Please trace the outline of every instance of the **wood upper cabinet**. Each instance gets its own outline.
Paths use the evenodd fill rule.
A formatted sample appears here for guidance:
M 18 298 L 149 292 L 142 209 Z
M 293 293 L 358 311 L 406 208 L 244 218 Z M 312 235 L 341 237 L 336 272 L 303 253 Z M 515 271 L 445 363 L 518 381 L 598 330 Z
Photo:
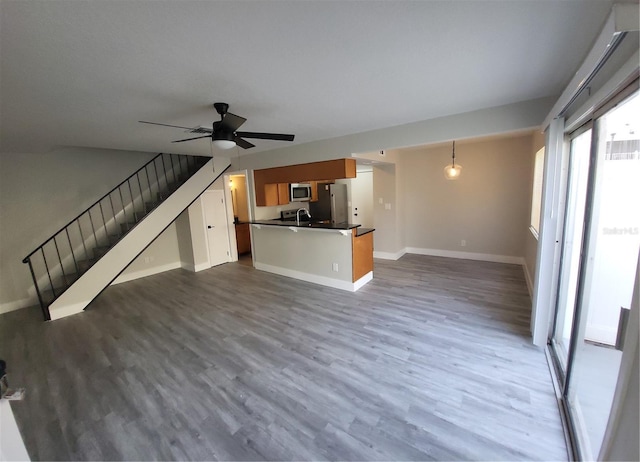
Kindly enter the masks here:
M 270 206 L 285 205 L 289 203 L 289 183 L 270 183 L 264 185 L 264 204 L 256 204 L 259 205 Z
M 289 183 L 278 183 L 278 205 L 282 205 L 289 204 L 290 200 L 290 187 Z
M 338 159 L 327 161 L 257 170 L 254 171 L 254 180 L 257 206 L 280 205 L 289 203 L 288 188 L 288 183 L 312 183 L 312 195 L 313 193 L 313 182 L 326 182 L 337 179 L 356 178 L 356 159 L 347 159 Z M 283 193 L 286 188 L 286 194 Z

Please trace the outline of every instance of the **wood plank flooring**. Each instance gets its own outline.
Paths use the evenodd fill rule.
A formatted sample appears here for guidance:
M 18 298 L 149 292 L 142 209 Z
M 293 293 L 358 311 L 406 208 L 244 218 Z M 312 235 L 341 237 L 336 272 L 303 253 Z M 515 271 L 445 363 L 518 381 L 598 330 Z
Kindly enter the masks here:
M 39 460 L 567 460 L 561 423 L 543 351 L 531 345 L 529 331 L 529 298 L 520 266 L 422 256 L 406 255 L 397 262 L 375 260 L 374 280 L 354 294 L 258 271 L 241 264 L 228 264 L 195 274 L 177 270 L 110 287 L 82 314 L 49 323 L 41 322 L 37 308 L 0 315 L 0 356 L 8 362 L 10 385 L 27 388 L 26 401 L 11 403 L 31 458 Z

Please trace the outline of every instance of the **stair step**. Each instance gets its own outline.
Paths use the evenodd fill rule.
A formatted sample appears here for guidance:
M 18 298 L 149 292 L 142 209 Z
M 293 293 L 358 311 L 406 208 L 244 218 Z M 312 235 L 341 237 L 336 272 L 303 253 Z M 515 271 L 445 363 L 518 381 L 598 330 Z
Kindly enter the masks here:
M 120 234 L 110 234 L 108 237 L 109 245 L 112 246 L 114 245 L 121 239 L 122 235 Z
M 93 249 L 93 253 L 94 257 L 96 260 L 100 258 L 106 254 L 111 248 L 110 246 L 98 246 Z
M 134 218 L 136 222 L 138 222 L 142 220 L 148 213 L 147 211 L 142 211 L 138 212 L 134 212 Z
M 167 198 L 181 186 L 185 183 L 181 181 L 176 181 L 178 182 L 169 183 L 166 188 L 162 191 L 157 193 L 157 198 L 159 202 L 163 201 Z
M 78 279 L 80 275 L 77 273 L 71 273 L 62 275 L 52 280 L 53 286 L 56 290 L 61 289 L 66 289 Z
M 81 260 L 77 261 L 77 265 L 80 272 L 82 274 L 88 270 L 97 260 L 95 259 L 89 259 L 87 260 Z
M 159 205 L 159 202 L 145 202 L 145 207 L 148 212 L 150 212 L 154 209 Z
M 41 294 L 43 304 L 46 306 L 50 305 L 50 304 L 62 293 L 57 291 L 55 296 L 52 290 L 45 290 L 40 292 L 40 296 Z
M 130 230 L 138 223 L 132 222 L 128 222 L 120 224 L 121 229 L 123 234 L 127 233 Z

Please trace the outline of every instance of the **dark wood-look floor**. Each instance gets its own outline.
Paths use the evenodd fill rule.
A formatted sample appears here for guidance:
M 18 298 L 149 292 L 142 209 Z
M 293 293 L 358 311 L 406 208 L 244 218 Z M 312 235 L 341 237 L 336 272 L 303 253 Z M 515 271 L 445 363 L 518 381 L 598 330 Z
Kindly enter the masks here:
M 124 459 L 201 460 L 507 460 L 524 459 L 559 460 L 567 457 L 561 424 L 543 351 L 531 345 L 528 329 L 530 301 L 520 266 L 409 255 L 396 262 L 375 260 L 375 280 L 353 294 L 258 271 L 241 264 L 227 264 L 196 274 L 178 270 L 110 287 L 80 315 L 44 324 L 35 308 L 0 316 L 0 356 L 8 360 L 10 384 L 27 388 L 26 401 L 11 403 L 32 459 L 120 460 Z

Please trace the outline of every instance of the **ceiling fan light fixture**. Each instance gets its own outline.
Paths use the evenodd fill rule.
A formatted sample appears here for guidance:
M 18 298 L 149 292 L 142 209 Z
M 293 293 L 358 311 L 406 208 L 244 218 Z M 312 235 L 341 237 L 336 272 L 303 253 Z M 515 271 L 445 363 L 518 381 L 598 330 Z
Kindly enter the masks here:
M 455 163 L 455 141 L 453 141 L 452 158 L 452 163 L 448 165 L 444 168 L 444 175 L 447 180 L 456 180 L 460 177 L 462 166 Z
M 217 133 L 213 139 L 212 138 L 212 143 L 216 148 L 225 150 L 230 149 L 236 146 L 236 141 L 235 143 L 234 137 L 232 133 Z

